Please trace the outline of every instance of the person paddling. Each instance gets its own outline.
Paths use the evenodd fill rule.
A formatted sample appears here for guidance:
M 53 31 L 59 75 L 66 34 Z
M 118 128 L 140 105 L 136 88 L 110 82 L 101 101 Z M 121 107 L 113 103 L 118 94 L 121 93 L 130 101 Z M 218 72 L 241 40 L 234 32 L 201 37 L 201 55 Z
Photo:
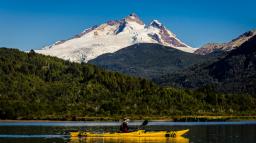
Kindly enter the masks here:
M 124 133 L 128 133 L 129 132 L 129 128 L 128 125 L 129 119 L 128 118 L 124 118 L 122 124 L 120 126 L 120 132 Z

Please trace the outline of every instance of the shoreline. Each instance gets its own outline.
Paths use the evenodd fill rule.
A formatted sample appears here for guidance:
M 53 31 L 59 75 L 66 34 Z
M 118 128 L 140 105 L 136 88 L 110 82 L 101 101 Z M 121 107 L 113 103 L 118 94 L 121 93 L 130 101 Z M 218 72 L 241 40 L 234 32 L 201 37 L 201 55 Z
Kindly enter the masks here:
M 251 115 L 246 116 L 182 116 L 162 117 L 146 117 L 143 119 L 139 119 L 131 117 L 130 118 L 131 121 L 142 121 L 147 120 L 155 122 L 203 122 L 226 121 L 256 121 L 256 115 Z M 123 118 L 100 117 L 78 117 L 74 120 L 56 119 L 57 118 L 47 119 L 0 119 L 0 122 L 95 122 L 100 121 L 105 122 L 103 121 L 110 122 L 117 122 L 121 120 Z

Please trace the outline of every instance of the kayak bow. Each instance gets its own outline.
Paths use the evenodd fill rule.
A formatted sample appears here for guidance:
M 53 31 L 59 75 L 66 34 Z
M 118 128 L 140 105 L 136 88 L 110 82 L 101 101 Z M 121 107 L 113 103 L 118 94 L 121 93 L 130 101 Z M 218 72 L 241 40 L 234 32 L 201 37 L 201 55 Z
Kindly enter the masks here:
M 189 131 L 189 129 L 185 129 L 187 130 L 173 131 L 153 131 L 147 132 L 144 130 L 140 130 L 132 132 L 126 133 L 101 133 L 83 132 L 70 132 L 70 136 L 73 137 L 179 137 L 183 135 Z

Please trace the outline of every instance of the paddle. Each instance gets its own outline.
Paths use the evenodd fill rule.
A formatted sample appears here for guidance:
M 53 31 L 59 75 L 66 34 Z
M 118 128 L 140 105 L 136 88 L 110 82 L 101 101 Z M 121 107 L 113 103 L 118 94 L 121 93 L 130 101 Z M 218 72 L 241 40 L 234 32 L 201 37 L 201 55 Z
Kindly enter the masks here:
M 148 120 L 144 120 L 142 124 L 139 126 L 137 130 L 138 130 L 147 125 L 148 124 Z
M 148 120 L 144 120 L 141 126 L 146 126 L 148 124 Z

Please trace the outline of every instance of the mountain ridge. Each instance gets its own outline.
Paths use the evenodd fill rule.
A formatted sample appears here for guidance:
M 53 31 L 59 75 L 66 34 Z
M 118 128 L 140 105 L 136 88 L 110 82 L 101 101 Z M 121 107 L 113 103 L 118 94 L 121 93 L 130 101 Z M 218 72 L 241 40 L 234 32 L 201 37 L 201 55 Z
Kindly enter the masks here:
M 240 46 L 251 38 L 256 35 L 256 30 L 251 30 L 249 31 L 248 31 L 231 40 L 230 42 L 224 43 L 208 43 L 204 45 L 200 48 L 199 48 L 194 52 L 195 54 L 204 55 L 214 55 L 216 53 L 224 53 L 229 52 L 235 49 Z

